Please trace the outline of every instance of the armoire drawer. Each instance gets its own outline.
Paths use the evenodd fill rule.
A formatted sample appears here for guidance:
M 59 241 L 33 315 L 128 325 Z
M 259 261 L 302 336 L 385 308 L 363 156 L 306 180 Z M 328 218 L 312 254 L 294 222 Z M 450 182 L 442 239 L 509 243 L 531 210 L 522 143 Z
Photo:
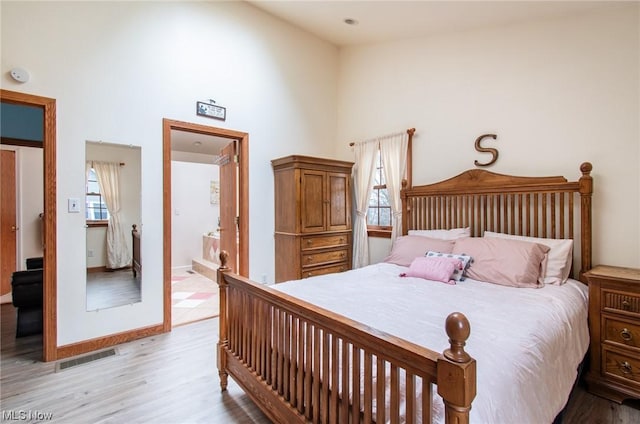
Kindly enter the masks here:
M 349 244 L 349 234 L 339 234 L 337 235 L 327 235 L 311 237 L 302 237 L 301 244 L 302 250 L 312 249 L 327 248 L 332 247 L 345 246 Z
M 302 278 L 306 278 L 334 273 L 347 271 L 349 268 L 348 264 L 345 262 L 343 263 L 335 264 L 330 266 L 307 269 L 302 271 Z
M 340 250 L 335 250 L 312 253 L 303 254 L 302 268 L 324 264 L 347 261 L 348 257 L 348 249 L 338 249 Z

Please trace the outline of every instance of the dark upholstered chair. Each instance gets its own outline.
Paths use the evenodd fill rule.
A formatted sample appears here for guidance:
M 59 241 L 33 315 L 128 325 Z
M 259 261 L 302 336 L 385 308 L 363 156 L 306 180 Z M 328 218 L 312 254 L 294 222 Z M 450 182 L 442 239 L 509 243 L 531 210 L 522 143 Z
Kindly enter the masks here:
M 43 323 L 43 258 L 29 258 L 26 260 L 27 270 L 23 271 L 17 271 L 12 274 L 12 298 L 13 304 L 17 309 L 17 314 L 16 337 L 19 337 L 42 333 Z

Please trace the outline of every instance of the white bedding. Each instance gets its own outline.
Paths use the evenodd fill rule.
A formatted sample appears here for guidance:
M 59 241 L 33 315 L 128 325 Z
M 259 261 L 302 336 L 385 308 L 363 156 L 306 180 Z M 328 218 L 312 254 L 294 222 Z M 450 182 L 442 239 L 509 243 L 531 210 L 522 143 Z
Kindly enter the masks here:
M 551 423 L 566 403 L 577 374 L 577 369 L 587 350 L 589 341 L 587 322 L 587 287 L 578 281 L 570 280 L 562 286 L 548 285 L 540 289 L 514 288 L 467 279 L 454 285 L 414 278 L 402 278 L 397 276 L 408 269 L 393 264 L 381 263 L 348 272 L 277 284 L 273 288 L 333 311 L 377 329 L 440 352 L 448 347 L 448 339 L 444 329 L 445 318 L 453 311 L 463 312 L 471 323 L 471 334 L 465 350 L 477 360 L 477 396 L 473 402 L 470 419 L 471 423 Z M 442 399 L 434 404 L 434 422 L 444 422 Z

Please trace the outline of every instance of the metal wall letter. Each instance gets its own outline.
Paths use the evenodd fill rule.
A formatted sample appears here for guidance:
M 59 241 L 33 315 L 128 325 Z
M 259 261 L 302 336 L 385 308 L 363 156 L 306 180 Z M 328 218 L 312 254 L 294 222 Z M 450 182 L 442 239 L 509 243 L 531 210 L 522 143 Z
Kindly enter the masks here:
M 475 141 L 475 149 L 480 152 L 491 153 L 492 155 L 492 160 L 486 163 L 481 163 L 477 160 L 473 161 L 476 166 L 487 166 L 491 165 L 497 161 L 498 157 L 498 150 L 494 148 L 486 148 L 481 146 L 480 143 L 482 139 L 489 137 L 495 139 L 498 137 L 494 134 L 485 134 L 478 137 Z

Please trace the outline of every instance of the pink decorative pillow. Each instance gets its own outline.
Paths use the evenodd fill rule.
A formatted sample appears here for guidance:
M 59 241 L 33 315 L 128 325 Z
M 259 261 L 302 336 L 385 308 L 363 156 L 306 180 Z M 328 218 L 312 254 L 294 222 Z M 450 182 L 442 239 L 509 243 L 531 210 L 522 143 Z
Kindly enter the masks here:
M 416 257 L 424 256 L 430 250 L 449 254 L 452 250 L 455 242 L 454 240 L 447 240 L 433 239 L 428 237 L 414 236 L 400 236 L 394 241 L 390 255 L 385 258 L 383 262 L 391 263 L 402 266 L 409 266 Z
M 451 278 L 456 269 L 462 269 L 462 262 L 456 259 L 439 257 L 417 257 L 411 263 L 408 271 L 399 275 L 402 277 L 414 277 L 443 282 L 449 284 L 454 285 L 457 283 Z
M 549 247 L 541 244 L 517 240 L 498 238 L 465 238 L 456 240 L 453 253 L 471 255 L 474 260 L 466 272 L 466 276 L 476 280 L 514 287 L 543 287 L 545 254 L 549 251 Z
M 556 239 L 544 238 L 521 236 L 485 231 L 484 237 L 506 238 L 538 243 L 549 246 L 550 250 L 547 254 L 547 267 L 544 276 L 544 284 L 564 284 L 567 280 L 571 271 L 573 255 L 573 239 Z

